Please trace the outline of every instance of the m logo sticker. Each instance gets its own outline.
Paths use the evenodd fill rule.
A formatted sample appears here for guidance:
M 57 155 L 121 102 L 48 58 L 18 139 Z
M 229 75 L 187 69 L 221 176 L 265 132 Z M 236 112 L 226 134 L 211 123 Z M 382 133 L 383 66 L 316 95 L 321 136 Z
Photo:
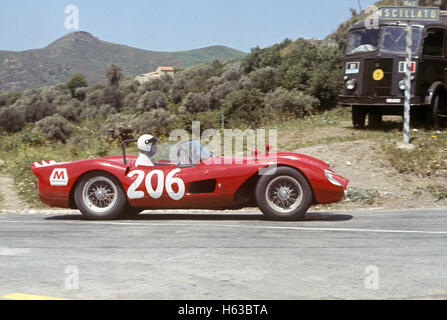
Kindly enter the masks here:
M 50 176 L 50 184 L 53 186 L 67 186 L 68 184 L 68 176 L 67 169 L 65 168 L 55 168 Z

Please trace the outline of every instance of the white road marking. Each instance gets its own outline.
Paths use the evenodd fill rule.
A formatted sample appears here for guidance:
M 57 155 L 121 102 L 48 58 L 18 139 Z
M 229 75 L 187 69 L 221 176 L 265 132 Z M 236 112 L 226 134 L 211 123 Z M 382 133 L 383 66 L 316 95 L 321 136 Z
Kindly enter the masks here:
M 96 225 L 137 226 L 173 227 L 195 227 L 218 228 L 230 228 L 251 229 L 274 230 L 285 230 L 308 231 L 344 232 L 373 233 L 385 233 L 418 234 L 443 235 L 447 235 L 447 231 L 414 230 L 379 229 L 344 228 L 305 227 L 283 226 L 261 226 L 251 225 L 219 224 L 204 224 L 164 223 L 129 222 L 95 221 L 78 221 L 74 222 L 62 221 L 19 221 L 7 220 L 0 223 L 15 223 L 24 224 L 28 223 L 37 224 L 49 224 L 54 223 L 75 225 L 84 224 Z

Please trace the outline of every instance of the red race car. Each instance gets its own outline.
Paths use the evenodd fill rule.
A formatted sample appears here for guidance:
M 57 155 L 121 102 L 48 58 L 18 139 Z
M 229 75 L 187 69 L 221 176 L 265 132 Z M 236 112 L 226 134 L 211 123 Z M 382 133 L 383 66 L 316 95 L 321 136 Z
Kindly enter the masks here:
M 342 201 L 349 181 L 332 170 L 327 163 L 311 157 L 295 153 L 270 153 L 267 146 L 264 155 L 254 151 L 253 156 L 241 157 L 216 157 L 195 139 L 177 144 L 173 149 L 174 160 L 154 162 L 152 166 L 136 166 L 137 156 L 126 156 L 125 143 L 130 141 L 123 141 L 123 155 L 61 163 L 43 161 L 32 164 L 31 169 L 37 178 L 37 190 L 41 201 L 53 207 L 79 209 L 87 219 L 115 219 L 135 215 L 144 210 L 153 209 L 210 209 L 214 210 L 239 209 L 246 207 L 259 207 L 266 217 L 276 220 L 297 220 L 304 217 L 311 204 L 324 204 Z

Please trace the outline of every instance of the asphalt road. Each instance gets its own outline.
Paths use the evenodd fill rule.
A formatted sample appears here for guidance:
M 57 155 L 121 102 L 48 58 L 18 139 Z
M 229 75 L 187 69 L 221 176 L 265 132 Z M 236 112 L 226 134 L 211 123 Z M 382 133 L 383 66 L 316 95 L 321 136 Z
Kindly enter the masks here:
M 303 221 L 289 223 L 267 221 L 256 211 L 236 211 L 231 213 L 171 214 L 146 212 L 136 219 L 104 222 L 85 221 L 80 215 L 49 215 L 9 214 L 0 216 L 0 298 L 7 299 L 27 298 L 32 295 L 73 299 L 347 299 L 447 299 L 447 209 L 312 213 Z

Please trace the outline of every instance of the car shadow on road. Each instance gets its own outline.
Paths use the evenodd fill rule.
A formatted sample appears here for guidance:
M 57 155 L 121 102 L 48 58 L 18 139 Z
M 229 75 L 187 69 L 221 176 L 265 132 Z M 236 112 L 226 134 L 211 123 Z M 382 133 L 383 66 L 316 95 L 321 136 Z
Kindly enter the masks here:
M 190 214 L 186 213 L 142 213 L 132 218 L 123 218 L 118 221 L 177 221 L 181 220 L 188 221 L 271 221 L 260 214 L 224 214 L 218 213 L 214 214 L 200 213 L 201 214 L 194 213 Z M 350 220 L 354 217 L 352 215 L 329 212 L 310 212 L 299 222 L 326 221 L 333 222 L 346 221 Z M 89 221 L 80 214 L 78 215 L 71 214 L 69 215 L 63 215 L 47 217 L 45 220 L 86 221 Z

